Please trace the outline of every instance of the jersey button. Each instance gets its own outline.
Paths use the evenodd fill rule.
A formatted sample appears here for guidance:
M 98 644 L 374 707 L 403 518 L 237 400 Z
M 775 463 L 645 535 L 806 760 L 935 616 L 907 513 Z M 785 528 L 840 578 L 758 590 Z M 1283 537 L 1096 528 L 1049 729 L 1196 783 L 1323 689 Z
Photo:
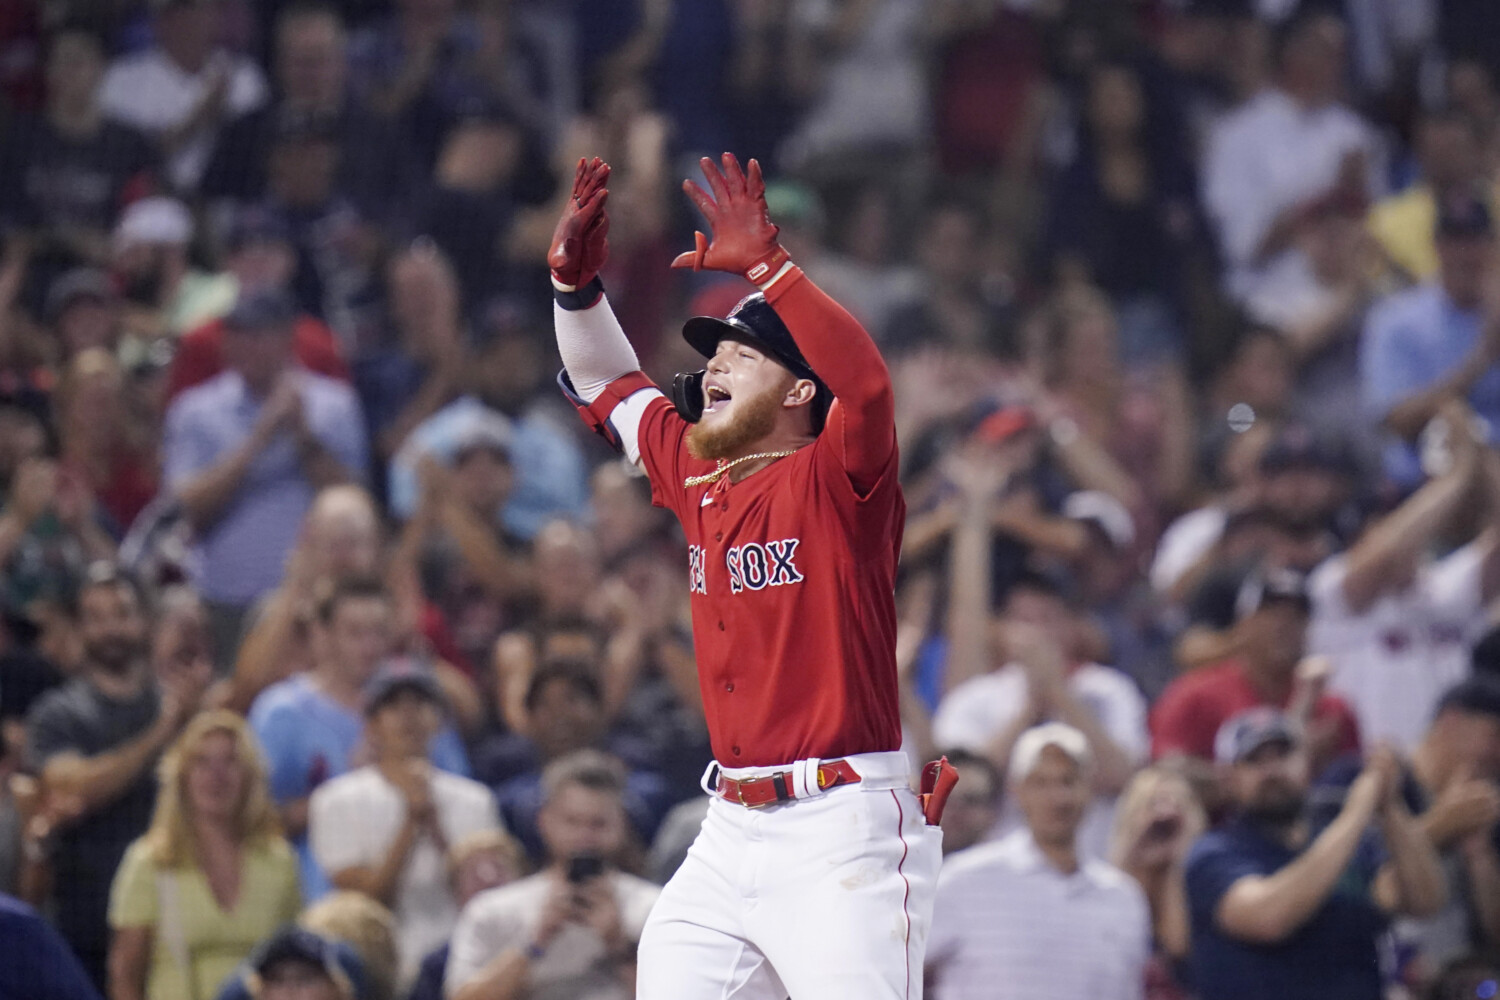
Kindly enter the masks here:
M 716 532 L 715 536 L 715 540 L 722 540 L 723 536 L 722 532 Z
M 721 502 L 720 506 L 722 511 L 727 511 L 728 507 L 727 500 Z
M 731 682 L 727 682 L 725 685 L 725 691 L 731 693 L 735 690 L 735 685 Z
M 725 625 L 723 621 L 718 621 L 718 627 L 720 631 L 725 631 Z
M 738 757 L 741 753 L 741 748 L 738 746 L 733 746 L 731 749 L 732 755 Z

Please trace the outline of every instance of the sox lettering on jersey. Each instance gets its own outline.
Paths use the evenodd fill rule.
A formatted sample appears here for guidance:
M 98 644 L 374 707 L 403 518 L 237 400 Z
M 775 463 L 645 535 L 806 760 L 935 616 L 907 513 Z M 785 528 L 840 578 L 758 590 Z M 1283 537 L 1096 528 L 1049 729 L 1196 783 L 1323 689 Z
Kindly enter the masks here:
M 731 592 L 737 594 L 746 589 L 758 591 L 768 586 L 781 586 L 800 582 L 804 579 L 793 561 L 800 539 L 792 538 L 764 543 L 748 543 L 728 548 L 725 554 Z
M 705 562 L 706 552 L 704 548 L 696 545 L 689 545 L 690 575 L 690 593 L 702 594 L 707 595 Z

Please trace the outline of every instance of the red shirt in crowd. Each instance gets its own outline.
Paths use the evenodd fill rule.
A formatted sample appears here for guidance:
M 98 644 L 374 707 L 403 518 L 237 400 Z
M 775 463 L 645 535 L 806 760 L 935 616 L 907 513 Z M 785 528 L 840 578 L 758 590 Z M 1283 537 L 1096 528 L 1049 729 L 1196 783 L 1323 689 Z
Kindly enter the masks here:
M 1217 665 L 1201 668 L 1175 680 L 1161 695 L 1150 714 L 1153 758 L 1182 754 L 1213 760 L 1215 736 L 1223 723 L 1237 714 L 1252 707 L 1269 704 L 1251 684 L 1240 661 L 1231 660 Z M 1330 720 L 1335 728 L 1334 754 L 1359 753 L 1360 743 L 1357 722 L 1352 710 L 1341 698 L 1326 694 L 1314 705 L 1314 722 Z M 1272 706 L 1285 710 L 1287 703 Z
M 181 338 L 168 373 L 168 402 L 185 390 L 207 381 L 223 371 L 224 320 L 220 317 L 189 332 Z M 349 371 L 332 333 L 326 325 L 312 316 L 303 314 L 294 323 L 294 352 L 299 362 L 311 372 L 348 382 Z
M 690 550 L 690 587 L 696 656 L 705 714 L 716 759 L 726 767 L 765 766 L 900 748 L 901 738 L 895 658 L 895 577 L 906 508 L 900 487 L 890 378 L 876 346 L 858 322 L 795 268 L 773 284 L 766 297 L 791 332 L 804 356 L 835 396 L 825 427 L 812 443 L 740 481 L 684 487 L 684 478 L 714 470 L 715 462 L 692 459 L 683 442 L 689 425 L 664 397 L 654 398 L 641 419 L 637 438 L 656 504 L 672 510 L 682 522 Z M 639 373 L 625 377 L 650 385 Z

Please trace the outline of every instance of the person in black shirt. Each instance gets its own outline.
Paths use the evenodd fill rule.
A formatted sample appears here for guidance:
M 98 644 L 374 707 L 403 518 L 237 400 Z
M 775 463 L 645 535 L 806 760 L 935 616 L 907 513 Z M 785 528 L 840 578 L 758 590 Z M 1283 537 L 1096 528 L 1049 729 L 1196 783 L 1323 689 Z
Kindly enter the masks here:
M 17 117 L 0 139 L 0 228 L 23 231 L 31 238 L 33 251 L 29 307 L 36 313 L 47 284 L 65 270 L 83 263 L 103 264 L 108 261 L 109 235 L 126 203 L 151 192 L 157 162 L 149 141 L 136 130 L 104 118 L 96 96 L 105 65 L 101 41 L 89 32 L 65 28 L 52 38 L 47 56 L 47 102 L 41 113 Z
M 230 123 L 222 133 L 199 189 L 205 196 L 244 202 L 256 201 L 265 193 L 268 180 L 264 153 L 275 137 L 277 122 L 292 113 L 328 120 L 339 151 L 337 188 L 349 196 L 363 212 L 377 217 L 395 210 L 412 179 L 412 168 L 393 128 L 352 99 L 348 87 L 347 35 L 337 10 L 331 5 L 308 3 L 287 7 L 276 20 L 274 39 L 274 70 L 276 94 L 273 104 Z
M 148 622 L 143 596 L 136 585 L 110 564 L 92 565 L 77 594 L 77 623 L 85 654 L 82 674 L 34 704 L 27 721 L 27 764 L 40 778 L 48 796 L 69 801 L 70 818 L 51 844 L 53 916 L 57 927 L 95 982 L 103 988 L 108 941 L 106 913 L 109 884 L 128 844 L 147 829 L 157 793 L 154 770 L 159 755 L 196 711 L 212 672 L 204 651 L 164 635 L 155 671 L 148 659 Z
M 1305 813 L 1309 788 L 1308 757 L 1298 725 L 1281 712 L 1261 706 L 1229 719 L 1216 735 L 1215 758 L 1226 769 L 1228 793 L 1239 813 L 1230 824 L 1199 839 L 1188 854 L 1185 876 L 1191 923 L 1191 965 L 1194 989 L 1203 1000 L 1379 1000 L 1383 993 L 1376 942 L 1392 915 L 1430 916 L 1444 905 L 1444 877 L 1435 850 L 1400 798 L 1400 761 L 1385 747 L 1371 754 L 1336 818 L 1314 837 Z M 1383 849 L 1371 835 L 1378 829 Z

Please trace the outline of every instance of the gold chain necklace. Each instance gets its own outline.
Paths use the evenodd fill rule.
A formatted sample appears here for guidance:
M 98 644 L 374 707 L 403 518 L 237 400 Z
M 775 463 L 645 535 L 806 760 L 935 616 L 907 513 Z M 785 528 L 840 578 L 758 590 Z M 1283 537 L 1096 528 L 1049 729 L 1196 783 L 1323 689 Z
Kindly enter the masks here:
M 760 459 L 777 459 L 794 455 L 796 450 L 768 452 L 750 454 L 728 462 L 720 459 L 717 467 L 713 472 L 689 477 L 684 480 L 684 487 L 688 488 L 707 483 L 715 482 L 725 473 L 740 464 Z

